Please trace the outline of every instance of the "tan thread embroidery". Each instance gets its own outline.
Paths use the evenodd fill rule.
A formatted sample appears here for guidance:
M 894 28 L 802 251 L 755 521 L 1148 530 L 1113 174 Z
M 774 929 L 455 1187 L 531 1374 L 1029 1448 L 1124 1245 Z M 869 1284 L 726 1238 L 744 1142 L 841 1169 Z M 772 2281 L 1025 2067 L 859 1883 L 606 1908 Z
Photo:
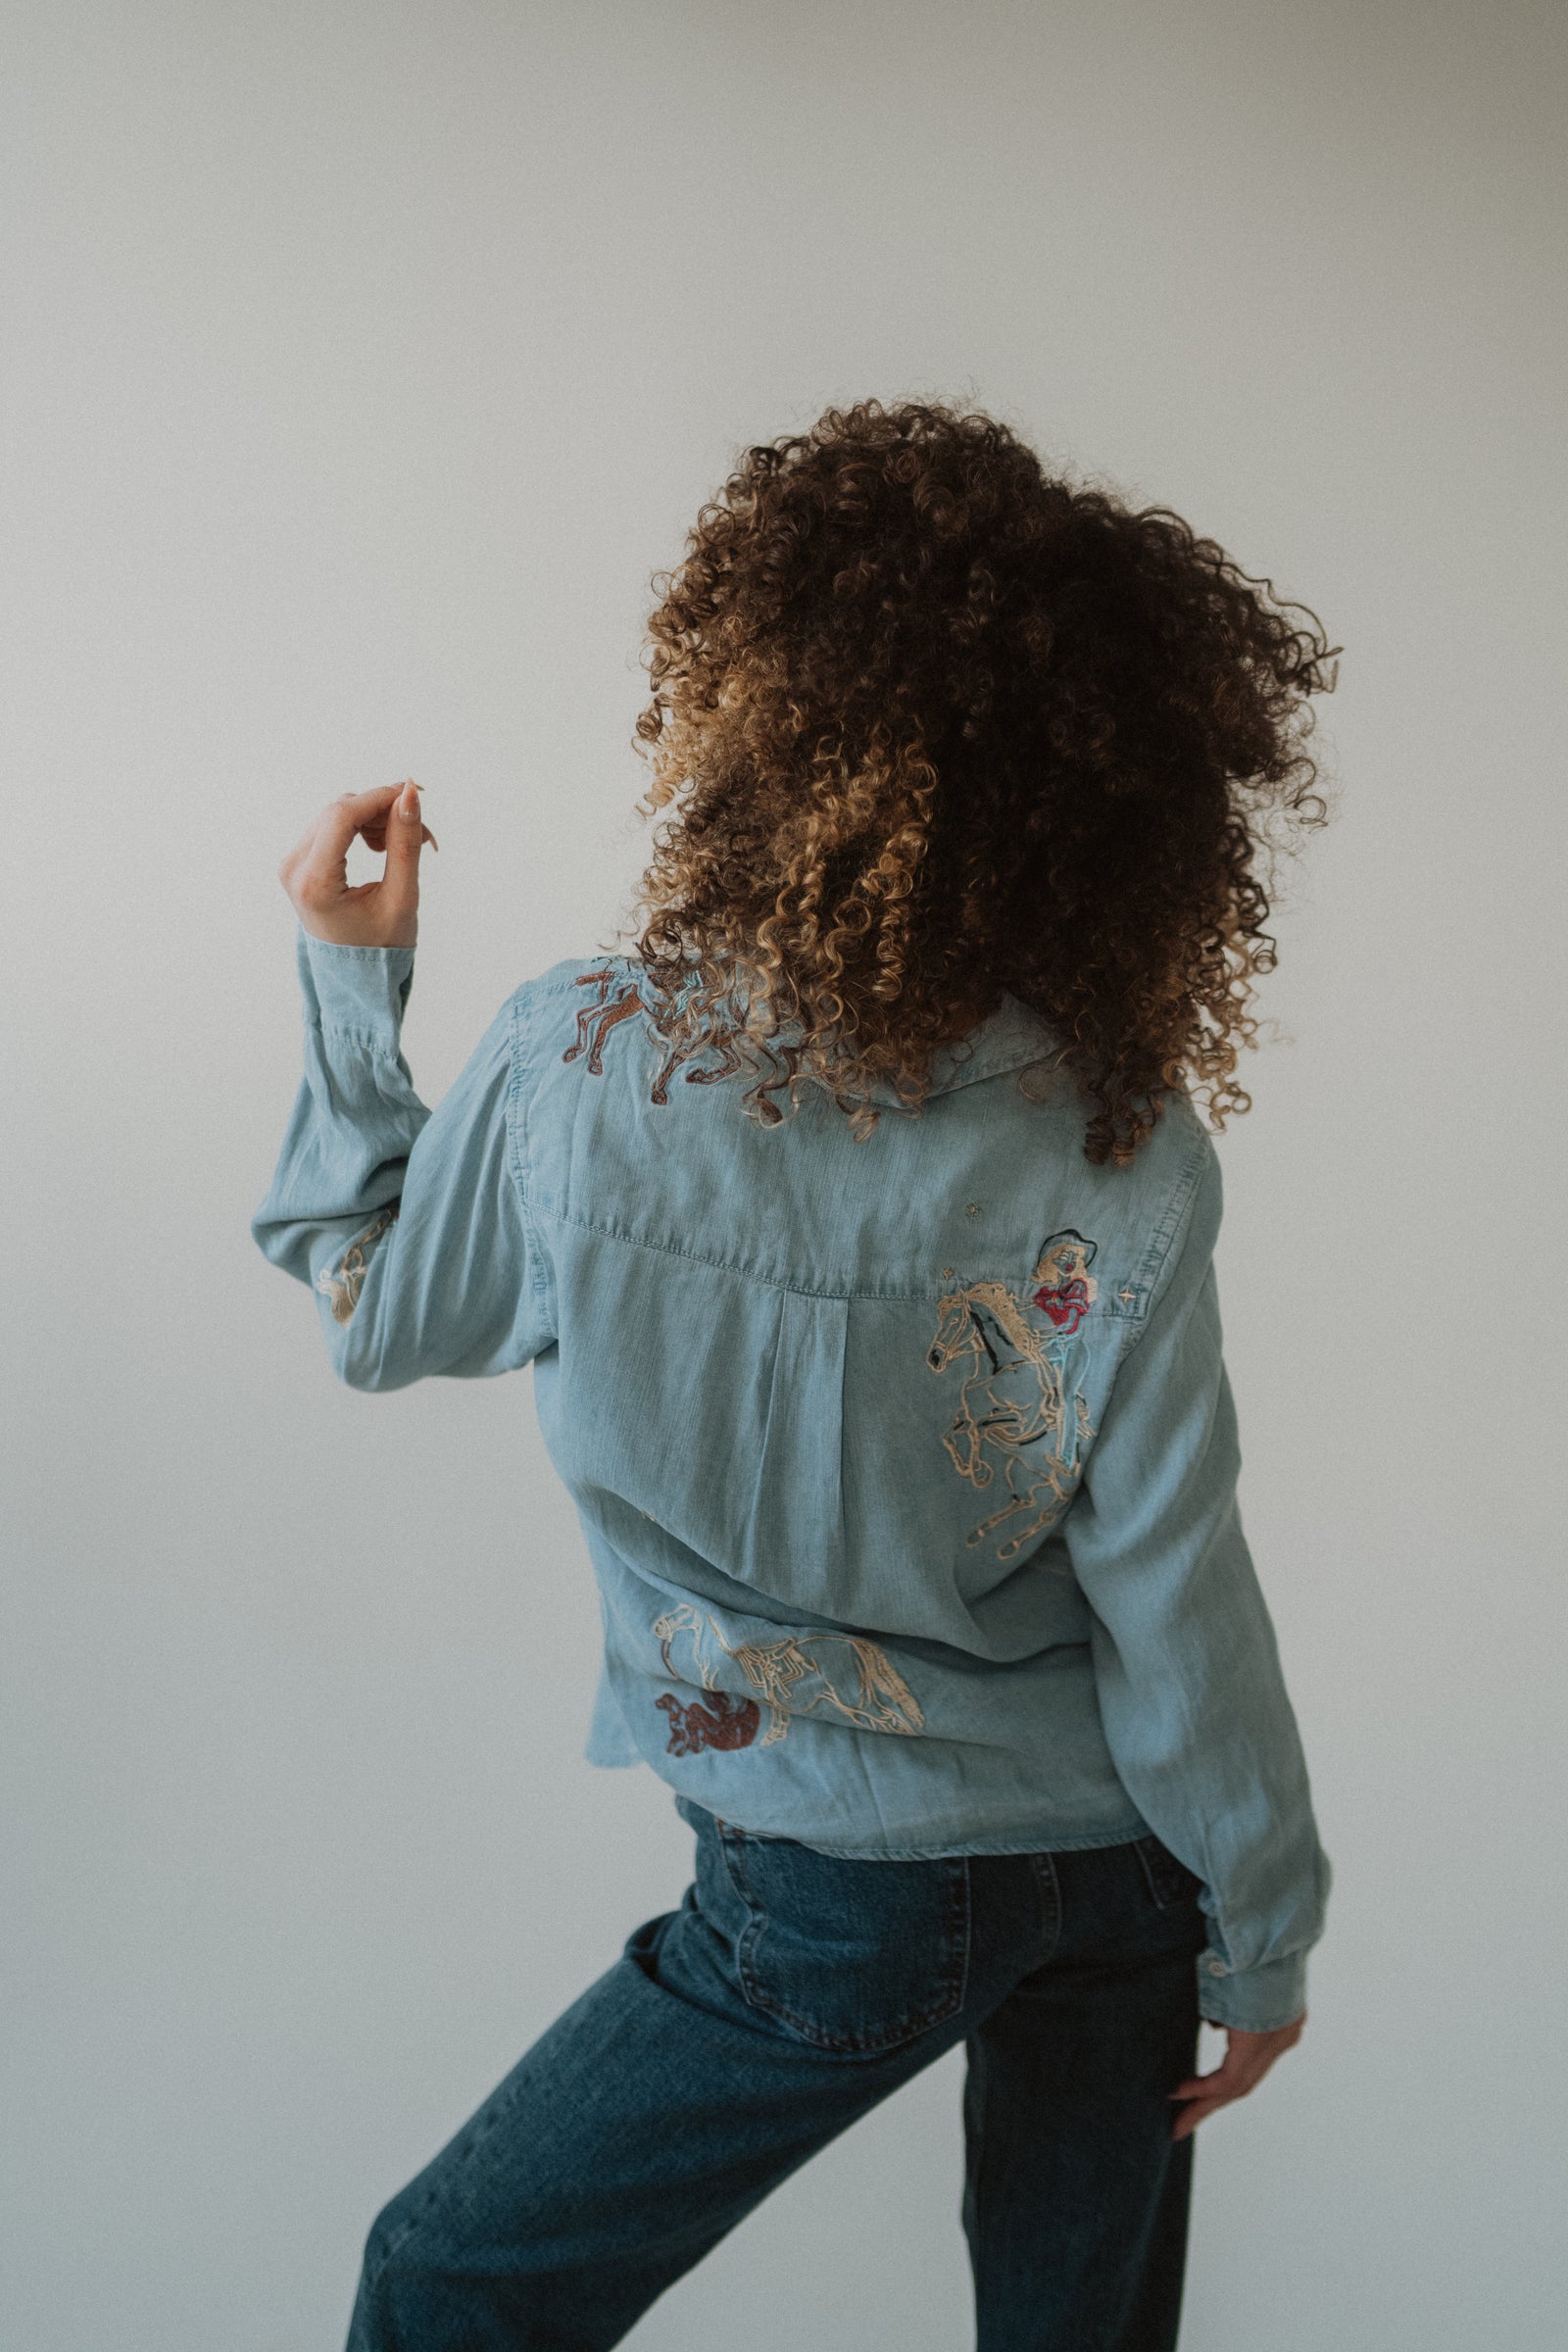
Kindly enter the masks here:
M 340 1324 L 347 1324 L 353 1316 L 368 1266 L 368 1253 L 398 1216 L 398 1206 L 394 1204 L 383 1208 L 369 1227 L 348 1249 L 336 1271 L 324 1267 L 316 1277 L 315 1288 L 330 1298 L 333 1319 Z
M 999 1281 L 983 1281 L 946 1293 L 939 1300 L 939 1327 L 926 1361 L 939 1376 L 956 1362 L 966 1365 L 956 1412 L 943 1442 L 956 1471 L 979 1491 L 989 1486 L 1000 1460 L 1009 1500 L 975 1527 L 966 1541 L 974 1546 L 1010 1521 L 1023 1520 L 997 1548 L 998 1559 L 1012 1559 L 1029 1540 L 1048 1531 L 1063 1513 L 1078 1484 L 1082 1451 L 1094 1434 L 1082 1394 L 1066 1389 L 1066 1345 L 1097 1297 L 1098 1286 L 1089 1271 L 1097 1247 L 1073 1231 L 1051 1236 L 1037 1263 L 1032 1300 L 1052 1321 L 1050 1333 L 1035 1328 L 1015 1293 Z
M 683 1634 L 691 1637 L 692 1662 L 704 1690 L 717 1690 L 716 1669 L 706 1647 L 709 1630 L 724 1654 L 736 1661 L 768 1709 L 769 1727 L 761 1743 L 763 1747 L 787 1737 L 791 1717 L 808 1715 L 826 1704 L 858 1729 L 910 1737 L 924 1730 L 924 1715 L 917 1701 L 882 1646 L 861 1637 L 833 1633 L 807 1634 L 730 1648 L 713 1620 L 691 1603 L 683 1603 L 657 1619 L 653 1628 L 667 1671 L 676 1674 L 671 1645 Z M 855 1697 L 846 1698 L 821 1660 L 846 1649 L 855 1679 Z

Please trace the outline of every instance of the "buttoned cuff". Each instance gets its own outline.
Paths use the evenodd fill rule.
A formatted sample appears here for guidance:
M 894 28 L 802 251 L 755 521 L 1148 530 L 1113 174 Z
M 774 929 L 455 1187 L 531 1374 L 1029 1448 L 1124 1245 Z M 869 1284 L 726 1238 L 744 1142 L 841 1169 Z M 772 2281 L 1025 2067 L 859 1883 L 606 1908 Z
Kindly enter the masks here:
M 1240 1971 L 1232 1969 L 1210 1948 L 1200 1955 L 1197 1962 L 1200 2015 L 1212 2025 L 1264 2033 L 1294 2023 L 1305 2011 L 1306 1952 L 1292 1954 Z
M 412 948 L 372 948 L 328 943 L 307 932 L 301 925 L 297 936 L 297 962 L 308 1020 L 324 1030 L 354 1035 L 386 1052 L 398 1051 L 402 1020 L 412 987 L 415 952 Z

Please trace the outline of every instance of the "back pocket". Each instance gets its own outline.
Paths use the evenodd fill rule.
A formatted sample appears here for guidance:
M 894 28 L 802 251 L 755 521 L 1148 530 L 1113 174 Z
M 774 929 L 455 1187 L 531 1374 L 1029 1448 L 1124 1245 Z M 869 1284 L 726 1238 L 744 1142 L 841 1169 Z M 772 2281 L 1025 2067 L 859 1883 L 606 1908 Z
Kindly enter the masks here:
M 1157 1838 L 1152 1834 L 1134 1841 L 1153 1900 L 1159 1908 L 1164 1909 L 1195 1896 L 1204 1883 L 1177 1858 Z
M 746 1916 L 736 1948 L 740 1984 L 749 2005 L 814 2048 L 842 2055 L 873 2055 L 906 2043 L 956 2014 L 964 1999 L 969 1938 L 969 1878 L 963 1856 L 921 1862 L 866 1861 L 830 1857 L 792 1840 L 758 1837 L 721 1823 L 717 1831 L 726 1875 Z

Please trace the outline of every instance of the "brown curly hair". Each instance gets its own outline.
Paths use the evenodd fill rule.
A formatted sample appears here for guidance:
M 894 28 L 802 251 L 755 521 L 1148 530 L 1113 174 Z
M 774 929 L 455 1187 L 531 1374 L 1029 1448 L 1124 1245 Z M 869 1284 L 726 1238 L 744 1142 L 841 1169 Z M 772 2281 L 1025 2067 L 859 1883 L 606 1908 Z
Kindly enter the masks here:
M 1191 1085 L 1217 1127 L 1250 1102 L 1236 1076 L 1239 1046 L 1255 1043 L 1250 983 L 1274 963 L 1264 874 L 1286 831 L 1323 820 L 1304 699 L 1335 684 L 1322 627 L 1166 509 L 1132 511 L 1112 494 L 1054 478 L 1006 424 L 946 404 L 866 402 L 827 412 L 809 431 L 751 448 L 693 528 L 679 568 L 658 576 L 645 655 L 653 695 L 636 727 L 653 768 L 646 812 L 668 808 L 641 886 L 636 952 L 670 1062 L 716 1047 L 725 1070 L 750 1069 L 747 1108 L 769 1121 L 809 1083 L 824 1085 L 861 1136 L 876 1122 L 869 1090 L 880 1080 L 912 1112 L 927 1094 L 933 1051 L 963 1036 L 1009 993 L 1043 1016 L 1086 1104 L 1088 1159 L 1127 1163 L 1153 1127 L 1168 1090 Z

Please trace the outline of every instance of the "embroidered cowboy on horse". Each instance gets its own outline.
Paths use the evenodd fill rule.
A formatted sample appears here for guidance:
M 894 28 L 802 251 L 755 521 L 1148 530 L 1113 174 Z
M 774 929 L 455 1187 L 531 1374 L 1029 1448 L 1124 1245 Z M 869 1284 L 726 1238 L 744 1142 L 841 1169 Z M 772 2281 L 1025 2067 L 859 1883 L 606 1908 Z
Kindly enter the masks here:
M 1047 1320 L 1044 1329 L 1032 1321 L 1021 1298 L 1001 1281 L 985 1280 L 942 1295 L 937 1333 L 926 1361 L 939 1376 L 956 1363 L 965 1368 L 957 1409 L 943 1441 L 956 1470 L 979 1491 L 989 1487 L 1000 1465 L 1008 1500 L 975 1527 L 967 1541 L 976 1545 L 1004 1526 L 1010 1531 L 997 1548 L 998 1559 L 1010 1559 L 1061 1518 L 1078 1485 L 1083 1448 L 1093 1434 L 1082 1394 L 1067 1389 L 1068 1345 L 1095 1301 L 1098 1286 L 1090 1270 L 1099 1247 L 1070 1228 L 1050 1236 L 1038 1259 L 1030 1302 Z

